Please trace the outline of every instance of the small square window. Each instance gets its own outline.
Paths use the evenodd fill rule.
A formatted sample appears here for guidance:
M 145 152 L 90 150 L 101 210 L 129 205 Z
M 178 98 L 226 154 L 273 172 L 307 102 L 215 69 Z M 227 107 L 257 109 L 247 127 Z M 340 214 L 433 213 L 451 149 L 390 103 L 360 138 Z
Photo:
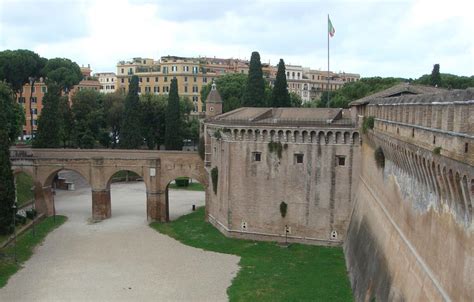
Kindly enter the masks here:
M 294 156 L 296 165 L 297 164 L 301 164 L 303 163 L 303 159 L 304 155 L 302 154 L 295 154 Z
M 261 161 L 261 152 L 253 152 L 252 155 L 252 160 L 255 161 Z
M 345 166 L 345 158 L 346 160 L 345 156 L 336 156 L 336 162 L 337 166 Z

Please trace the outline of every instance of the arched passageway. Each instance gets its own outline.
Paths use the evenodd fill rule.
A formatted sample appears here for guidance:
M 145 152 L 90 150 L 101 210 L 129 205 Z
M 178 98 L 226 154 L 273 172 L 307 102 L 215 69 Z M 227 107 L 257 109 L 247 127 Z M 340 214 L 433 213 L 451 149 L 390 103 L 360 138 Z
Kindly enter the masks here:
M 166 210 L 166 221 L 171 221 L 176 219 L 183 215 L 190 213 L 194 209 L 205 206 L 205 186 L 196 179 L 190 177 L 182 176 L 168 182 L 166 186 L 165 196 Z

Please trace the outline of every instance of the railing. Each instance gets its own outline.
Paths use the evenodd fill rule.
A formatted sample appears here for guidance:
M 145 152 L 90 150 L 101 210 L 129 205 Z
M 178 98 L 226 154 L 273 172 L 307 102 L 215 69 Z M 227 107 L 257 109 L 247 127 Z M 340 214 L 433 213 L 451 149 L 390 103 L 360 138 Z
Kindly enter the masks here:
M 306 126 L 329 127 L 338 127 L 355 128 L 356 124 L 350 119 L 336 119 L 338 120 L 324 119 L 301 118 L 295 119 L 272 119 L 270 118 L 256 121 L 251 119 L 233 118 L 228 117 L 221 120 L 210 121 L 211 124 L 233 125 L 237 126 L 238 125 L 253 126 L 251 125 L 260 126 L 266 125 L 273 126 Z

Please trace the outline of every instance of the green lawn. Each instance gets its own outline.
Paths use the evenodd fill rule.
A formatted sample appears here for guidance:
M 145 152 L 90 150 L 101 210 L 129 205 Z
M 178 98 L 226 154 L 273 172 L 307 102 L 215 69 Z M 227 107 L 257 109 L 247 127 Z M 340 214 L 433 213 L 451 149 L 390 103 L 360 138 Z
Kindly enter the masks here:
M 34 195 L 31 189 L 34 186 L 32 177 L 25 173 L 19 173 L 16 177 L 16 182 L 17 196 L 18 206 L 20 206 L 34 198 Z
M 200 183 L 191 183 L 187 186 L 183 187 L 177 186 L 176 184 L 172 183 L 173 184 L 169 184 L 168 188 L 171 189 L 189 190 L 194 191 L 205 191 L 204 186 Z
M 149 225 L 162 233 L 174 238 L 187 245 L 211 251 L 241 256 L 240 264 L 241 269 L 227 291 L 231 301 L 353 301 L 352 294 L 348 277 L 346 273 L 345 263 L 342 248 L 333 248 L 293 244 L 287 248 L 283 248 L 274 243 L 243 240 L 227 238 L 210 224 L 204 221 L 204 207 L 195 212 L 180 218 L 173 222 L 163 224 L 156 222 Z
M 65 222 L 68 217 L 56 215 L 56 221 L 55 223 L 53 217 L 49 217 L 39 223 L 35 226 L 36 234 L 34 237 L 31 229 L 21 235 L 17 239 L 17 255 L 18 263 L 15 263 L 14 258 L 14 247 L 13 243 L 4 249 L 0 249 L 0 288 L 6 285 L 9 278 L 21 268 L 21 264 L 28 260 L 33 253 L 33 249 L 40 243 L 43 241 L 47 234 Z

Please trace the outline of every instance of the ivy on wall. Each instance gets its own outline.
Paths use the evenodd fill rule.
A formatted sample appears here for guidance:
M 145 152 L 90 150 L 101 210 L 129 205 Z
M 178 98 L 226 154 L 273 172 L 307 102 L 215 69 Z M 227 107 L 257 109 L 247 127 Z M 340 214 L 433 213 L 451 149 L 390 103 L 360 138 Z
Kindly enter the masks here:
M 373 116 L 365 117 L 364 115 L 362 126 L 362 131 L 365 135 L 369 129 L 373 129 L 374 127 L 375 118 Z
M 269 152 L 271 153 L 275 153 L 274 152 L 278 155 L 278 157 L 280 160 L 282 156 L 283 144 L 282 146 L 281 142 L 274 142 L 272 141 L 268 143 Z
M 280 204 L 280 212 L 283 219 L 285 217 L 287 213 L 287 208 L 288 206 L 283 200 Z
M 211 176 L 213 188 L 214 194 L 217 194 L 218 178 L 218 169 L 219 168 L 215 167 L 211 169 Z

